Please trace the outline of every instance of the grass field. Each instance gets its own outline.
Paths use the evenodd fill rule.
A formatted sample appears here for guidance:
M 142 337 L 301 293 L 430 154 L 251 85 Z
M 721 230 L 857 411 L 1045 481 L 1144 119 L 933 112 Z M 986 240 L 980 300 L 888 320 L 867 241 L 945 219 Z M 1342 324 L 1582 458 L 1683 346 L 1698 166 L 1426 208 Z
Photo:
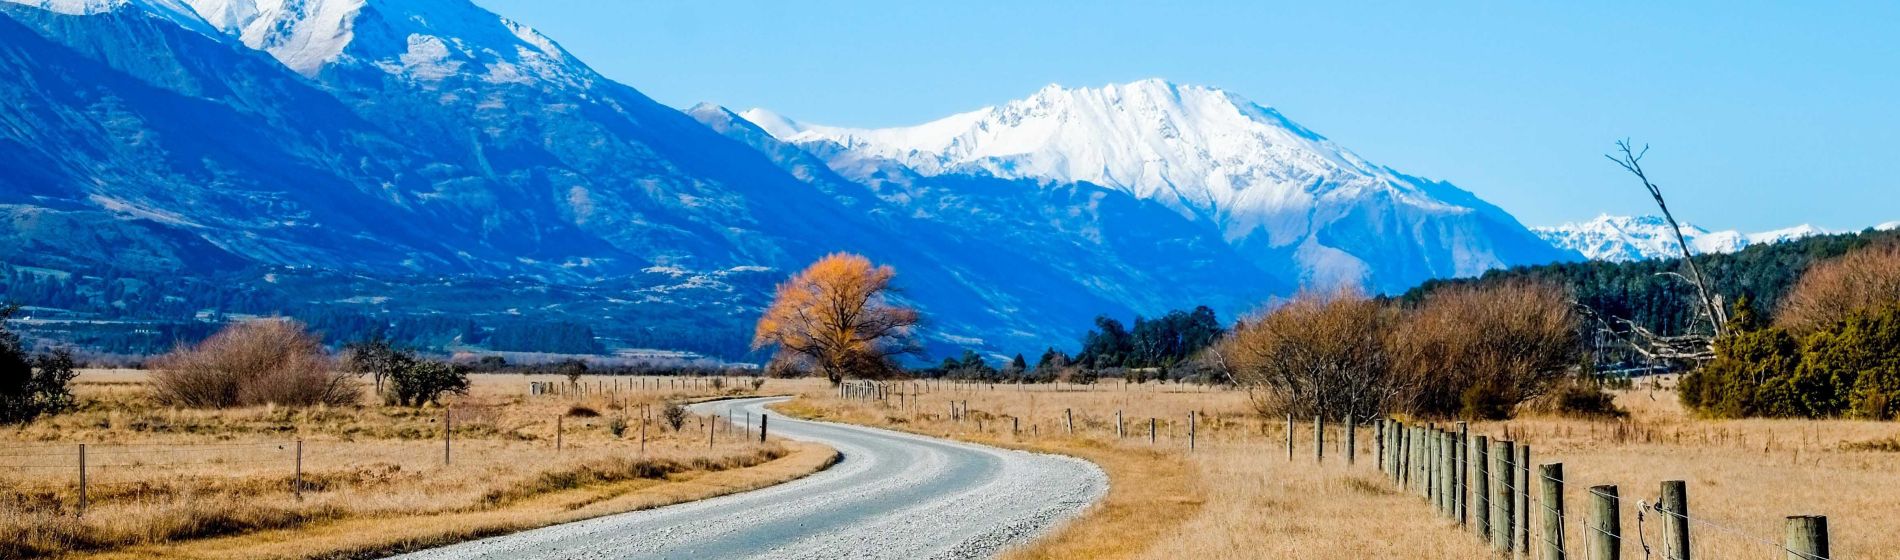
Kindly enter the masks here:
M 1478 539 L 1434 513 L 1429 502 L 1400 491 L 1376 470 L 1372 429 L 1360 431 L 1358 464 L 1350 469 L 1343 464 L 1340 430 L 1330 429 L 1326 463 L 1315 465 L 1309 421 L 1298 424 L 1293 461 L 1287 458 L 1284 418 L 1266 420 L 1253 413 L 1246 393 L 1178 385 L 1027 386 L 905 383 L 903 401 L 842 398 L 825 384 L 800 381 L 793 385 L 805 398 L 780 406 L 788 414 L 881 426 L 1011 447 L 1076 455 L 1100 463 L 1111 477 L 1112 490 L 1103 505 L 1060 531 L 1010 555 L 1015 558 L 1113 557 L 1118 558 L 1482 558 L 1489 554 Z M 1623 421 L 1535 417 L 1470 426 L 1473 434 L 1504 435 L 1533 447 L 1533 463 L 1564 462 L 1569 518 L 1582 520 L 1589 485 L 1617 484 L 1623 497 L 1624 553 L 1639 558 L 1645 541 L 1660 554 L 1661 527 L 1652 512 L 1639 521 L 1635 510 L 1638 500 L 1655 503 L 1662 480 L 1688 480 L 1693 552 L 1700 558 L 1786 558 L 1779 547 L 1786 515 L 1828 515 L 1836 557 L 1900 559 L 1900 485 L 1892 484 L 1900 466 L 1900 424 L 1838 420 L 1706 420 L 1683 411 L 1667 382 L 1618 392 L 1617 402 L 1632 413 Z M 1572 556 L 1585 559 L 1581 523 L 1565 524 Z M 1189 411 L 1197 411 L 1193 452 L 1188 450 Z M 951 401 L 968 404 L 960 422 L 951 418 Z M 1115 412 L 1123 413 L 1123 435 L 1117 438 Z M 1155 418 L 1155 442 L 1149 443 L 1149 418 Z
M 444 407 L 409 408 L 374 406 L 293 410 L 264 407 L 213 411 L 168 409 L 151 404 L 141 372 L 88 371 L 75 382 L 82 409 L 0 432 L 0 558 L 24 558 L 71 552 L 129 557 L 232 558 L 362 557 L 598 515 L 707 497 L 796 478 L 828 465 L 836 453 L 819 446 L 774 441 L 760 444 L 717 419 L 694 417 L 678 432 L 663 425 L 659 408 L 667 401 L 752 393 L 750 384 L 713 388 L 709 380 L 677 381 L 665 378 L 587 378 L 588 395 L 528 396 L 528 381 L 564 382 L 564 378 L 477 374 L 470 395 L 451 398 Z M 80 510 L 79 445 L 86 444 L 85 508 Z M 454 427 L 445 447 L 443 423 Z

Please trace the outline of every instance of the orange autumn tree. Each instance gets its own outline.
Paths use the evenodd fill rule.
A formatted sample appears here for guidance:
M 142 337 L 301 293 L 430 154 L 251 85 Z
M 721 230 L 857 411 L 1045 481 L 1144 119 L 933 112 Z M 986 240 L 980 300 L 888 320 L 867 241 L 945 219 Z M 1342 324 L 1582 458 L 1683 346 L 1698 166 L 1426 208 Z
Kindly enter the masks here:
M 758 322 L 753 343 L 754 350 L 776 345 L 779 364 L 798 362 L 817 370 L 835 384 L 847 377 L 880 378 L 897 371 L 892 357 L 920 350 L 912 334 L 920 315 L 913 309 L 895 305 L 888 300 L 895 272 L 890 266 L 876 266 L 863 256 L 846 253 L 829 254 L 777 287 L 775 299 Z

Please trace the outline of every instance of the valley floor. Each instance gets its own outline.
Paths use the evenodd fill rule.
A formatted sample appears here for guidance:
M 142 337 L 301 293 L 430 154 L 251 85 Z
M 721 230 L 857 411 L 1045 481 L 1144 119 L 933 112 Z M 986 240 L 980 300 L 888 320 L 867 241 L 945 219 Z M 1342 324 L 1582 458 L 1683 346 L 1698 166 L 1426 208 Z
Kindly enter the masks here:
M 777 440 L 761 443 L 719 418 L 693 416 L 677 432 L 663 423 L 661 403 L 751 392 L 714 386 L 710 379 L 587 378 L 561 395 L 529 396 L 529 382 L 567 383 L 555 376 L 477 375 L 470 395 L 424 409 L 377 406 L 291 410 L 266 407 L 215 411 L 174 410 L 152 404 L 141 372 L 88 371 L 75 383 L 82 409 L 0 432 L 0 557 L 197 558 L 367 558 L 626 511 L 645 509 L 763 487 L 808 475 L 831 464 L 837 453 L 826 446 Z M 81 442 L 86 444 L 84 494 L 78 479 Z M 445 443 L 442 428 L 446 421 L 454 431 Z
M 1246 393 L 1175 384 L 1030 386 L 901 382 L 905 396 L 886 399 L 846 398 L 823 382 L 800 382 L 802 398 L 779 406 L 786 414 L 880 426 L 988 444 L 1073 455 L 1095 461 L 1109 473 L 1112 488 L 1104 503 L 1065 528 L 1004 556 L 1008 558 L 1487 558 L 1490 552 L 1468 529 L 1436 514 L 1432 504 L 1393 483 L 1376 466 L 1374 429 L 1360 427 L 1354 466 L 1345 465 L 1342 430 L 1328 426 L 1325 461 L 1315 461 L 1310 421 L 1296 424 L 1292 458 L 1287 457 L 1285 419 L 1267 420 L 1252 412 Z M 1533 448 L 1533 464 L 1563 462 L 1567 481 L 1565 539 L 1572 557 L 1588 557 L 1584 548 L 1590 486 L 1613 483 L 1621 488 L 1624 557 L 1640 557 L 1646 544 L 1660 554 L 1661 526 L 1653 510 L 1639 516 L 1638 504 L 1655 504 L 1663 480 L 1686 480 L 1691 508 L 1691 551 L 1700 558 L 1778 558 L 1787 515 L 1827 515 L 1835 557 L 1900 559 L 1900 486 L 1890 482 L 1900 468 L 1900 424 L 1838 420 L 1707 420 L 1683 411 L 1667 381 L 1618 392 L 1616 402 L 1630 412 L 1629 418 L 1597 420 L 1537 417 L 1471 425 L 1471 434 L 1504 435 Z M 1196 413 L 1190 450 L 1189 412 Z M 1534 522 L 1532 538 L 1547 538 Z

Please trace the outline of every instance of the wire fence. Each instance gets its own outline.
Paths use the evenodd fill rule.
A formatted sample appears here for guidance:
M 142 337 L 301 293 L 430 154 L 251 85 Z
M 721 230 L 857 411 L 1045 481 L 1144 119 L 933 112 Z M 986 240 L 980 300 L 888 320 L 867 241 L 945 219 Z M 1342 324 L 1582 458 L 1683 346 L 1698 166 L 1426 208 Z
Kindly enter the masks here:
M 1562 463 L 1547 463 L 1531 469 L 1530 446 L 1468 435 L 1468 431 L 1406 425 L 1393 419 L 1375 422 L 1377 465 L 1400 488 L 1429 500 L 1440 514 L 1471 528 L 1479 539 L 1507 556 L 1515 552 L 1525 558 L 1551 559 L 1574 558 L 1573 553 L 1582 552 L 1586 560 L 1620 560 L 1627 551 L 1646 559 L 1678 560 L 1747 557 L 1822 560 L 1848 557 L 1830 549 L 1825 516 L 1792 516 L 1785 518 L 1785 531 L 1779 540 L 1725 521 L 1690 515 L 1685 483 L 1665 480 L 1657 498 L 1638 498 L 1627 513 L 1616 485 L 1593 486 L 1581 493 L 1589 499 L 1590 511 L 1583 514 L 1566 502 Z M 1580 543 L 1570 540 L 1572 527 L 1580 527 Z M 1627 514 L 1635 522 L 1628 532 L 1622 523 Z

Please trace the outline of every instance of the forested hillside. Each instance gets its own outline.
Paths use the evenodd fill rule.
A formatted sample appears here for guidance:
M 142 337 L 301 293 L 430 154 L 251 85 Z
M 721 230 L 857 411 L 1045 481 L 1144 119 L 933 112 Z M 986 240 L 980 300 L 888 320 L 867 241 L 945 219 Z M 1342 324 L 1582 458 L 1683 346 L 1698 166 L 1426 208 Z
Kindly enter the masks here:
M 1694 286 L 1676 274 L 1686 274 L 1680 259 L 1656 259 L 1630 262 L 1584 261 L 1494 270 L 1476 278 L 1428 281 L 1399 296 L 1407 303 L 1416 303 L 1432 290 L 1450 284 L 1498 284 L 1520 279 L 1553 280 L 1565 284 L 1580 302 L 1602 317 L 1627 319 L 1658 333 L 1682 333 L 1697 316 Z M 1696 255 L 1695 260 L 1712 282 L 1715 290 L 1730 302 L 1745 296 L 1751 309 L 1761 316 L 1771 316 L 1790 287 L 1814 263 L 1881 240 L 1900 239 L 1900 231 L 1867 231 L 1859 233 L 1816 236 L 1788 242 L 1751 246 L 1735 253 Z

